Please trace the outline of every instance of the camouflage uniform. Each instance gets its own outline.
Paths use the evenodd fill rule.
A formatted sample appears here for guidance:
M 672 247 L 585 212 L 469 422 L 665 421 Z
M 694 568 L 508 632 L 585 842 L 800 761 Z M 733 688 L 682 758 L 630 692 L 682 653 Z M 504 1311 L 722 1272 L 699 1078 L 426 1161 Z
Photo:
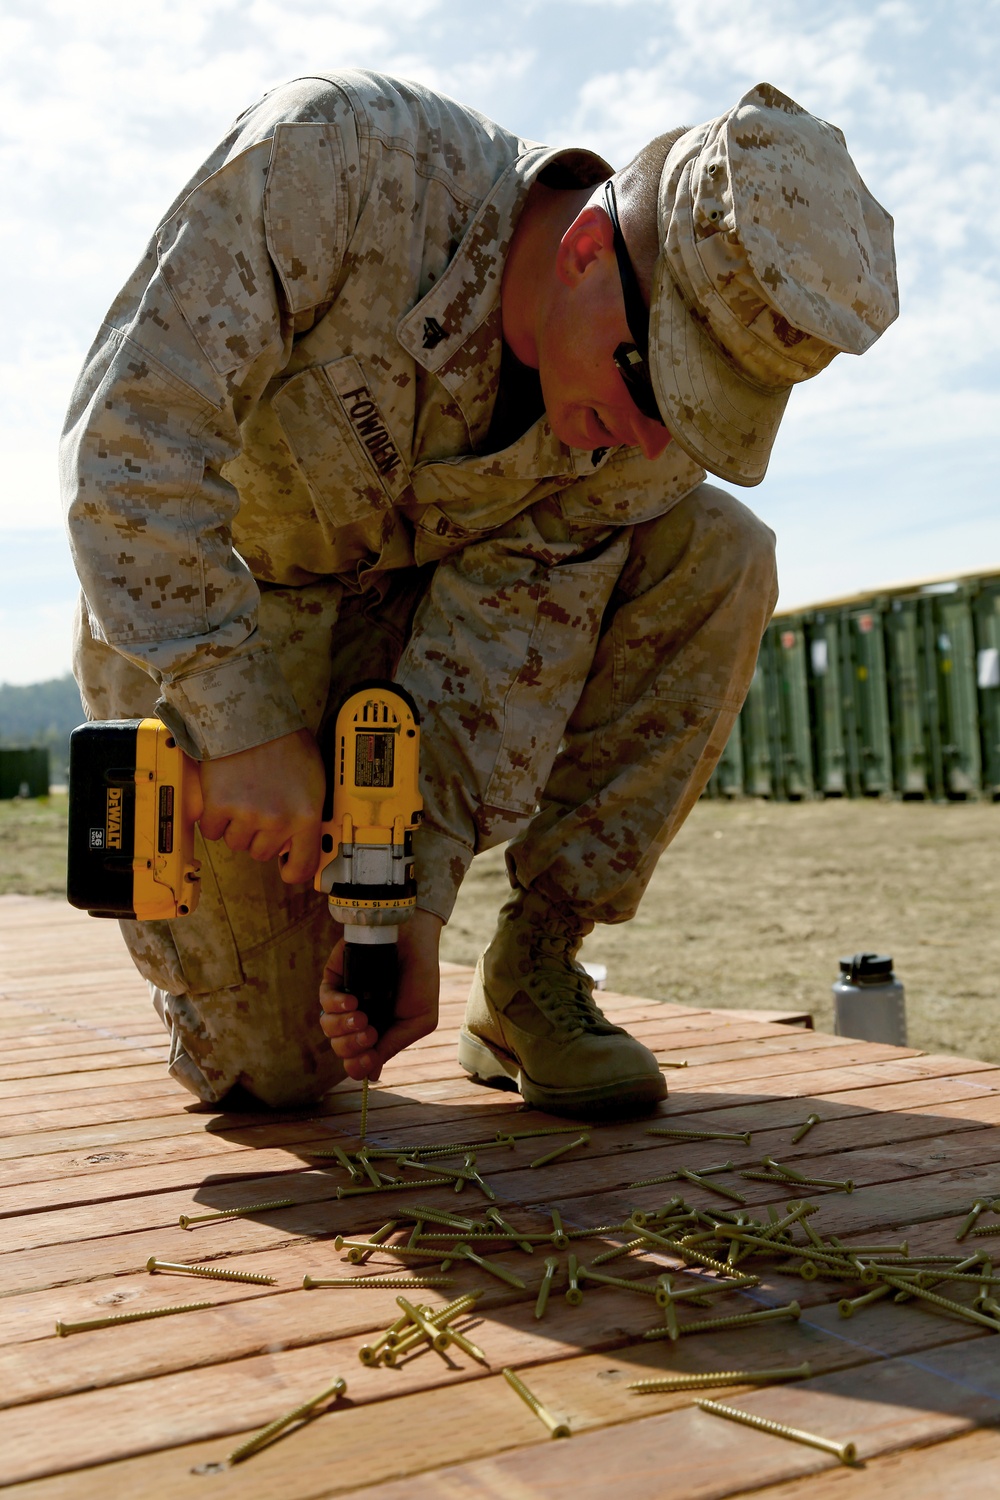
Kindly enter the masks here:
M 673 443 L 653 462 L 634 450 L 570 451 L 542 418 L 503 452 L 485 452 L 501 357 L 500 282 L 511 233 L 532 182 L 589 187 L 611 170 L 590 152 L 550 150 L 518 139 L 468 109 L 396 79 L 354 71 L 290 83 L 245 113 L 171 209 L 93 346 L 72 398 L 61 455 L 72 545 L 83 589 L 75 665 L 89 713 L 105 718 L 156 711 L 197 759 L 223 756 L 320 722 L 352 680 L 392 671 L 422 707 L 425 823 L 417 838 L 419 904 L 446 919 L 473 854 L 508 839 L 515 877 L 596 921 L 623 921 L 633 914 L 656 860 L 701 791 L 740 707 L 775 595 L 772 535 Z M 204 892 L 196 916 L 172 923 L 124 924 L 127 942 L 173 1031 L 172 1072 L 203 1099 L 218 1099 L 238 1080 L 271 1104 L 316 1096 L 342 1075 L 317 1024 L 316 984 L 331 938 L 323 899 L 219 843 L 201 847 Z

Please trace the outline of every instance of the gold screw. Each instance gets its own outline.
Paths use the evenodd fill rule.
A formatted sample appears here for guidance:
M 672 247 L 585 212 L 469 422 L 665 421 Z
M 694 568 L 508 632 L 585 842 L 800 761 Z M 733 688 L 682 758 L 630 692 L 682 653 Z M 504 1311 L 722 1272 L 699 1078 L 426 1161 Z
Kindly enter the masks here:
M 428 1186 L 449 1186 L 448 1180 L 440 1176 L 432 1178 L 416 1179 L 408 1181 L 362 1187 L 348 1187 L 338 1186 L 335 1194 L 338 1200 L 350 1197 L 376 1194 Z
M 408 1208 L 398 1210 L 402 1217 L 419 1219 L 424 1221 L 441 1224 L 448 1228 L 470 1232 L 476 1228 L 474 1220 L 456 1215 L 444 1210 L 436 1209 L 422 1205 L 412 1205 Z
M 792 1143 L 797 1143 L 802 1140 L 809 1131 L 815 1126 L 821 1123 L 821 1119 L 816 1113 L 811 1113 L 803 1124 L 798 1127 L 791 1138 Z
M 530 1242 L 522 1238 L 518 1238 L 518 1233 L 503 1217 L 499 1210 L 495 1207 L 490 1207 L 485 1212 L 484 1216 L 486 1220 L 494 1224 L 518 1244 L 519 1248 L 526 1253 L 533 1254 L 535 1249 Z
M 534 1313 L 535 1318 L 540 1320 L 544 1316 L 553 1280 L 559 1263 L 555 1257 L 547 1257 L 545 1261 L 545 1270 L 539 1290 Z
M 420 1309 L 409 1301 L 406 1297 L 399 1295 L 396 1299 L 397 1304 L 417 1326 L 428 1340 L 436 1351 L 443 1352 L 447 1349 L 449 1341 L 449 1335 L 447 1330 L 438 1328 Z
M 216 1304 L 206 1301 L 126 1313 L 73 1322 L 56 1321 L 55 1331 L 59 1336 L 64 1337 L 74 1333 L 162 1317 L 211 1307 Z
M 377 1364 L 380 1352 L 385 1345 L 398 1333 L 405 1329 L 409 1322 L 408 1318 L 404 1313 L 371 1344 L 362 1346 L 359 1350 L 359 1360 L 368 1367 Z
M 315 1408 L 328 1401 L 345 1393 L 347 1388 L 346 1383 L 342 1378 L 338 1378 L 334 1383 L 316 1396 L 298 1406 L 284 1416 L 276 1419 L 234 1450 L 229 1456 L 228 1463 L 233 1466 L 255 1453 L 275 1436 L 293 1423 L 314 1413 Z
M 187 1230 L 193 1224 L 215 1220 L 231 1219 L 263 1211 L 295 1206 L 296 1200 L 285 1199 L 263 1202 L 229 1210 L 223 1210 L 197 1215 L 180 1214 L 178 1222 L 180 1228 Z
M 595 1266 L 607 1263 L 645 1245 L 646 1241 L 641 1237 L 627 1241 L 621 1245 L 600 1253 L 592 1258 L 591 1266 Z
M 370 1251 L 374 1248 L 381 1249 L 383 1253 L 394 1256 L 434 1260 L 439 1260 L 441 1256 L 440 1251 L 429 1250 L 399 1245 L 382 1244 L 373 1246 L 373 1242 L 364 1240 L 358 1241 L 337 1235 L 334 1240 L 334 1248 L 338 1251 L 342 1248 Z
M 853 1464 L 856 1460 L 856 1445 L 852 1442 L 841 1444 L 769 1419 L 712 1401 L 708 1400 L 695 1403 L 702 1409 L 713 1414 L 783 1437 L 808 1445 L 833 1454 L 845 1464 Z
M 656 1287 L 644 1284 L 639 1280 L 618 1277 L 594 1271 L 591 1267 L 584 1266 L 579 1268 L 578 1274 L 581 1279 L 593 1281 L 601 1285 L 607 1285 L 656 1297 Z
M 165 1272 L 198 1277 L 264 1285 L 275 1285 L 275 1278 L 269 1275 L 210 1267 L 210 1266 L 168 1262 L 151 1255 L 146 1264 L 147 1272 Z
M 362 1144 L 366 1140 L 369 1097 L 369 1079 L 366 1075 L 362 1081 L 360 1108 L 359 1140 Z
M 472 1262 L 513 1287 L 520 1290 L 526 1290 L 526 1284 L 515 1275 L 504 1267 L 481 1257 L 477 1254 L 464 1242 L 460 1242 L 454 1248 L 456 1254 Z
M 529 1167 L 534 1168 L 545 1166 L 578 1146 L 589 1146 L 590 1138 L 589 1134 L 584 1133 L 574 1140 L 563 1144 L 531 1162 Z
M 350 1158 L 343 1148 L 338 1145 L 327 1147 L 309 1148 L 304 1146 L 302 1149 L 306 1155 L 322 1159 L 333 1157 L 348 1173 L 353 1182 L 362 1182 L 364 1175 Z
M 884 1270 L 880 1273 L 884 1281 L 900 1290 L 944 1308 L 970 1321 L 974 1321 L 995 1331 L 1000 1331 L 1000 1322 L 995 1318 L 987 1316 L 964 1305 L 945 1298 L 914 1283 L 899 1279 Z
M 798 1319 L 801 1312 L 800 1304 L 794 1301 L 787 1306 L 750 1313 L 715 1319 L 700 1320 L 687 1324 L 681 1328 L 680 1333 L 687 1334 L 736 1327 L 751 1326 L 761 1322 L 772 1321 L 787 1318 Z M 663 1328 L 655 1328 L 644 1332 L 643 1339 L 650 1340 L 663 1337 L 668 1331 Z
M 361 1147 L 356 1155 L 356 1160 L 369 1181 L 375 1187 L 380 1189 L 383 1185 L 383 1177 L 368 1159 L 365 1149 Z M 395 1178 L 389 1178 L 393 1183 L 399 1180 Z
M 808 1361 L 794 1367 L 780 1367 L 767 1370 L 730 1370 L 684 1375 L 674 1375 L 631 1383 L 629 1389 L 641 1392 L 652 1392 L 703 1388 L 741 1383 L 765 1383 L 790 1379 L 811 1378 L 812 1368 Z
M 575 1254 L 569 1254 L 567 1263 L 568 1287 L 564 1298 L 570 1306 L 577 1306 L 581 1304 L 583 1299 L 583 1294 L 579 1285 L 580 1269 L 578 1260 Z
M 990 1199 L 977 1199 L 962 1226 L 956 1236 L 956 1241 L 961 1241 L 972 1229 L 980 1215 L 990 1207 Z
M 382 1353 L 383 1362 L 393 1368 L 402 1357 L 411 1352 L 426 1339 L 420 1327 L 411 1325 L 390 1338 Z M 423 1305 L 420 1310 L 431 1324 L 440 1329 L 465 1312 L 471 1309 L 480 1294 L 476 1293 L 457 1298 L 436 1312 Z M 477 1356 L 485 1358 L 480 1350 L 471 1345 Z M 459 1336 L 449 1327 L 449 1334 L 458 1341 Z
M 409 1278 L 364 1276 L 337 1278 L 315 1278 L 307 1275 L 303 1277 L 303 1289 L 347 1287 L 376 1288 L 404 1288 L 449 1287 L 454 1285 L 454 1277 L 413 1277 Z
M 838 1310 L 841 1317 L 846 1318 L 853 1316 L 855 1311 L 885 1297 L 891 1292 L 892 1288 L 888 1286 L 880 1286 L 854 1299 L 841 1299 L 838 1304 Z
M 352 1248 L 348 1251 L 347 1260 L 354 1264 L 364 1264 L 374 1252 L 374 1248 L 385 1240 L 393 1233 L 397 1226 L 399 1220 L 390 1220 L 378 1230 L 371 1234 L 369 1242 L 372 1247 L 368 1251 Z
M 690 1260 L 709 1269 L 718 1271 L 728 1276 L 731 1269 L 721 1260 L 704 1254 L 692 1246 L 687 1246 L 676 1240 L 655 1233 L 647 1228 L 642 1228 L 642 1236 L 644 1240 L 653 1242 L 673 1252 L 684 1260 Z
M 751 1132 L 725 1132 L 690 1130 L 655 1126 L 647 1128 L 646 1134 L 683 1140 L 718 1140 L 737 1141 L 748 1146 L 751 1142 Z
M 552 1135 L 571 1134 L 580 1127 L 574 1125 L 568 1125 L 564 1127 L 541 1127 L 531 1130 L 511 1133 L 499 1131 L 495 1134 L 498 1142 L 508 1140 L 516 1141 L 526 1139 L 538 1138 Z
M 556 1249 L 567 1249 L 569 1242 L 558 1210 L 550 1207 L 549 1211 L 553 1225 L 552 1242 Z
M 747 1199 L 735 1190 L 728 1188 L 721 1184 L 705 1180 L 705 1176 L 681 1166 L 678 1170 L 678 1175 L 693 1184 L 723 1196 L 742 1205 L 746 1205 Z
M 524 1384 L 511 1368 L 505 1367 L 502 1371 L 503 1376 L 514 1391 L 548 1429 L 553 1438 L 568 1437 L 572 1434 L 568 1424 L 558 1422 L 552 1415 Z

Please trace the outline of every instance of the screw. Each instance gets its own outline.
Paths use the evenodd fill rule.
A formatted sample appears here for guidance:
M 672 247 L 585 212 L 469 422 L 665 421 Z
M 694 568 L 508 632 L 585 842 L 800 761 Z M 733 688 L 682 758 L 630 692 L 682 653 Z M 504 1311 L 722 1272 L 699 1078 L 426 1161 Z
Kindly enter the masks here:
M 703 1410 L 746 1425 L 814 1447 L 833 1454 L 845 1464 L 853 1464 L 856 1460 L 856 1445 L 852 1442 L 841 1444 L 765 1418 L 709 1400 L 695 1403 Z
M 550 1207 L 549 1211 L 553 1225 L 552 1242 L 557 1249 L 564 1249 L 568 1248 L 569 1241 L 564 1229 L 559 1211 Z
M 811 1113 L 803 1124 L 798 1127 L 791 1138 L 792 1143 L 797 1143 L 802 1140 L 805 1136 L 813 1127 L 821 1123 L 821 1119 L 816 1113 Z
M 655 1286 L 645 1285 L 638 1279 L 634 1280 L 607 1275 L 603 1273 L 593 1271 L 591 1267 L 584 1266 L 579 1268 L 579 1277 L 585 1280 L 590 1280 L 602 1285 L 607 1285 L 641 1293 L 651 1296 L 657 1296 L 657 1290 Z
M 244 1207 L 218 1211 L 197 1215 L 189 1215 L 181 1214 L 178 1219 L 179 1227 L 186 1230 L 193 1224 L 207 1221 L 229 1219 L 247 1215 L 257 1212 L 282 1208 L 289 1206 L 295 1206 L 296 1200 L 276 1200 L 248 1205 Z
M 276 1278 L 269 1275 L 218 1268 L 202 1265 L 195 1265 L 167 1262 L 151 1256 L 145 1265 L 148 1272 L 166 1272 L 191 1276 L 264 1285 L 274 1285 Z
M 390 1339 L 382 1354 L 384 1363 L 394 1368 L 401 1358 L 412 1351 L 424 1341 L 425 1335 L 421 1329 L 412 1325 Z M 420 1310 L 430 1323 L 439 1329 L 473 1307 L 480 1293 L 463 1295 L 437 1311 L 421 1305 Z M 457 1340 L 458 1336 L 449 1326 L 449 1334 Z
M 228 1461 L 230 1465 L 235 1465 L 251 1455 L 267 1444 L 277 1434 L 293 1423 L 312 1414 L 316 1407 L 344 1394 L 347 1388 L 346 1383 L 342 1378 L 338 1378 L 333 1384 L 308 1401 L 304 1402 L 285 1415 L 272 1422 L 234 1450 L 229 1456 Z
M 369 1080 L 366 1075 L 362 1081 L 360 1108 L 359 1141 L 363 1143 L 366 1137 L 369 1096 Z
M 526 1253 L 533 1254 L 534 1248 L 530 1242 L 523 1238 L 519 1239 L 517 1233 L 513 1228 L 503 1217 L 496 1207 L 491 1207 L 485 1211 L 484 1218 L 493 1223 L 518 1244 L 519 1248 Z
M 531 1162 L 529 1167 L 536 1168 L 544 1166 L 578 1146 L 588 1146 L 591 1138 L 585 1133 L 572 1141 L 565 1143 Z
M 583 1299 L 583 1292 L 579 1285 L 580 1267 L 576 1255 L 570 1254 L 567 1262 L 568 1286 L 564 1299 L 572 1306 L 577 1306 L 581 1304 Z
M 337 1186 L 336 1195 L 338 1200 L 350 1197 L 397 1191 L 404 1188 L 409 1189 L 428 1186 L 449 1186 L 448 1180 L 442 1177 L 437 1177 L 412 1180 L 403 1182 L 363 1187 L 349 1187 Z
M 965 1221 L 956 1236 L 956 1241 L 961 1241 L 972 1229 L 980 1215 L 990 1207 L 990 1199 L 976 1199 Z
M 979 1226 L 968 1231 L 972 1237 L 985 1237 L 1000 1234 L 1000 1223 L 992 1223 L 987 1225 Z
M 505 1367 L 502 1371 L 503 1376 L 514 1391 L 543 1423 L 548 1429 L 553 1438 L 570 1437 L 571 1431 L 567 1424 L 558 1422 L 524 1384 L 511 1368 Z
M 442 1224 L 446 1227 L 471 1232 L 475 1229 L 475 1221 L 446 1211 L 420 1205 L 412 1205 L 407 1209 L 399 1209 L 401 1217 L 418 1219 Z
M 734 1327 L 751 1326 L 757 1323 L 787 1318 L 798 1319 L 801 1312 L 799 1303 L 794 1301 L 787 1306 L 750 1313 L 715 1319 L 700 1320 L 687 1324 L 680 1329 L 681 1334 L 687 1334 Z M 655 1328 L 645 1332 L 642 1337 L 647 1340 L 660 1338 L 666 1335 L 667 1330 L 663 1328 Z
M 922 1287 L 899 1279 L 883 1271 L 882 1277 L 888 1284 L 919 1298 L 940 1306 L 969 1320 L 990 1328 L 995 1331 L 1000 1331 L 1000 1321 L 976 1311 L 964 1305 L 945 1298 Z
M 591 1264 L 593 1266 L 604 1264 L 629 1253 L 633 1250 L 642 1247 L 646 1242 L 644 1238 L 640 1237 L 628 1241 L 624 1244 L 601 1253 L 593 1257 Z
M 497 1142 L 509 1140 L 515 1141 L 562 1134 L 571 1134 L 580 1127 L 576 1125 L 568 1125 L 564 1127 L 542 1127 L 526 1131 L 509 1133 L 501 1131 L 496 1132 L 496 1138 Z
M 207 1301 L 132 1312 L 80 1321 L 70 1322 L 57 1321 L 55 1325 L 56 1333 L 62 1337 L 79 1332 L 162 1317 L 211 1307 L 216 1304 Z
M 766 1240 L 772 1240 L 793 1224 L 816 1212 L 817 1208 L 807 1202 L 801 1202 L 793 1208 L 782 1218 L 761 1232 L 760 1238 Z
M 471 1250 L 465 1242 L 461 1242 L 455 1246 L 455 1253 L 462 1256 L 503 1281 L 519 1290 L 526 1290 L 526 1284 L 515 1275 L 504 1267 L 481 1257 Z
M 385 1244 L 374 1246 L 372 1241 L 359 1241 L 348 1239 L 341 1235 L 336 1235 L 334 1242 L 334 1247 L 337 1251 L 345 1247 L 369 1252 L 374 1248 L 380 1248 L 384 1253 L 395 1256 L 437 1260 L 441 1258 L 440 1251 L 413 1248 L 406 1246 Z
M 718 1140 L 737 1141 L 749 1146 L 751 1140 L 751 1132 L 721 1132 L 678 1129 L 663 1127 L 649 1127 L 646 1131 L 647 1135 L 675 1138 L 683 1140 Z
M 539 1290 L 535 1308 L 535 1318 L 539 1320 L 544 1316 L 553 1280 L 559 1263 L 555 1257 L 547 1257 L 545 1261 L 545 1270 Z
M 780 1367 L 767 1370 L 730 1370 L 684 1375 L 673 1375 L 630 1383 L 629 1389 L 641 1392 L 651 1392 L 692 1389 L 741 1383 L 763 1383 L 800 1378 L 810 1378 L 813 1373 L 809 1361 L 794 1367 Z
M 385 1345 L 398 1333 L 405 1329 L 409 1321 L 408 1316 L 402 1315 L 371 1344 L 362 1346 L 359 1350 L 359 1358 L 362 1363 L 368 1366 L 377 1365 L 380 1352 Z
M 383 1185 L 383 1177 L 374 1167 L 369 1160 L 363 1147 L 356 1153 L 356 1161 L 373 1186 L 380 1189 Z
M 841 1299 L 838 1304 L 838 1310 L 841 1318 L 849 1318 L 860 1308 L 864 1307 L 875 1301 L 885 1297 L 891 1292 L 892 1288 L 888 1286 L 880 1286 L 854 1299 Z
M 791 1173 L 789 1169 L 782 1168 L 780 1172 L 776 1171 L 769 1173 L 751 1170 L 740 1173 L 744 1179 L 774 1183 L 793 1182 L 801 1185 L 841 1190 L 849 1194 L 853 1193 L 856 1185 L 853 1180 L 834 1180 L 811 1177 Z
M 747 1202 L 746 1198 L 739 1193 L 721 1184 L 707 1181 L 703 1176 L 682 1166 L 678 1171 L 678 1175 L 688 1181 L 698 1186 L 726 1197 L 743 1205 Z
M 302 1283 L 303 1289 L 346 1287 L 374 1288 L 381 1287 L 390 1288 L 409 1287 L 422 1288 L 454 1285 L 454 1278 L 446 1277 L 417 1277 L 409 1278 L 364 1276 L 339 1278 L 316 1278 L 306 1275 Z
M 448 1331 L 444 1329 L 440 1329 L 430 1321 L 424 1313 L 404 1296 L 400 1295 L 396 1299 L 397 1304 L 419 1328 L 437 1352 L 444 1352 L 447 1348 L 450 1341 Z
M 657 1234 L 644 1227 L 641 1234 L 646 1241 L 651 1241 L 671 1251 L 684 1260 L 690 1260 L 709 1269 L 716 1270 L 728 1276 L 730 1269 L 725 1263 L 713 1257 L 704 1254 L 693 1247 L 686 1246 L 675 1240 Z
M 369 1242 L 372 1248 L 368 1250 L 361 1250 L 353 1247 L 348 1251 L 347 1260 L 354 1264 L 362 1264 L 367 1261 L 374 1252 L 374 1248 L 388 1238 L 397 1227 L 398 1220 L 390 1220 L 378 1230 L 371 1234 Z

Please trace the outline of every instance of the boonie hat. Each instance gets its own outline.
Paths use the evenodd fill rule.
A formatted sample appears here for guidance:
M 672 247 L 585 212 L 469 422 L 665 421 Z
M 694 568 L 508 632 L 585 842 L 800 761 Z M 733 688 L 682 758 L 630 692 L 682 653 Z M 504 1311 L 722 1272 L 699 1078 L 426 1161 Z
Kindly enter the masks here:
M 748 487 L 763 480 L 773 441 L 792 386 L 817 374 L 840 352 L 863 353 L 899 314 L 891 218 L 867 190 L 837 128 L 817 118 L 769 84 L 761 82 L 729 112 L 685 133 L 670 150 L 661 173 L 658 198 L 659 254 L 654 272 L 650 316 L 649 368 L 659 408 L 672 435 L 691 457 L 719 476 Z

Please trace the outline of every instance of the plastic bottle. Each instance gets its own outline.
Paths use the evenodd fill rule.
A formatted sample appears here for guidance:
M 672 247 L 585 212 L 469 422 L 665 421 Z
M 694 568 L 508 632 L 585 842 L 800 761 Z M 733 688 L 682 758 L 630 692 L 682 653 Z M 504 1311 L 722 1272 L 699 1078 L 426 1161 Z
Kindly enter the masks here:
M 907 1033 L 904 986 L 894 977 L 892 957 L 865 952 L 839 959 L 840 976 L 833 985 L 835 1034 L 903 1046 L 907 1044 Z

